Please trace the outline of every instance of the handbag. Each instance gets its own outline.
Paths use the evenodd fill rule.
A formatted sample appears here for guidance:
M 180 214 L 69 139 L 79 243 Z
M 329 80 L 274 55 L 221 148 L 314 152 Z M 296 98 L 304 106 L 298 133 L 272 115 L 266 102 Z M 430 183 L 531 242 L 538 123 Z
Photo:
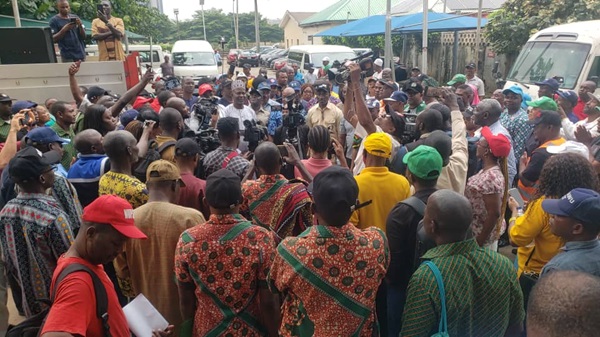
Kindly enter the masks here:
M 527 271 L 523 271 L 519 278 L 519 284 L 522 290 L 524 301 L 525 307 L 527 306 L 529 295 L 531 291 L 537 282 L 539 278 L 540 274 L 538 273 Z M 526 267 L 530 261 L 535 251 L 535 246 L 525 263 L 524 267 Z
M 423 264 L 430 268 L 434 275 L 437 283 L 440 294 L 441 308 L 441 314 L 438 332 L 432 335 L 431 337 L 449 337 L 448 331 L 447 320 L 446 305 L 445 290 L 443 281 L 442 276 L 439 270 L 435 264 L 431 261 L 424 261 Z

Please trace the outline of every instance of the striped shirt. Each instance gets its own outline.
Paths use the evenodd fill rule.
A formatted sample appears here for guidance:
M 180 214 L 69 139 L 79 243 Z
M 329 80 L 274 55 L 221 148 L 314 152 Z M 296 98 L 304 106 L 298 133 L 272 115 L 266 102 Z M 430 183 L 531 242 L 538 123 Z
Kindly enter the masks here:
M 429 250 L 422 259 L 432 260 L 440 270 L 445 287 L 447 312 L 448 332 L 450 336 L 484 336 L 488 337 L 503 336 L 509 327 L 523 322 L 525 315 L 522 295 L 513 266 L 507 258 L 491 250 L 479 247 L 474 239 L 442 245 Z M 440 297 L 435 277 L 427 266 L 421 265 L 413 275 L 409 284 L 406 304 L 404 312 L 401 336 L 430 336 L 438 331 L 441 309 Z

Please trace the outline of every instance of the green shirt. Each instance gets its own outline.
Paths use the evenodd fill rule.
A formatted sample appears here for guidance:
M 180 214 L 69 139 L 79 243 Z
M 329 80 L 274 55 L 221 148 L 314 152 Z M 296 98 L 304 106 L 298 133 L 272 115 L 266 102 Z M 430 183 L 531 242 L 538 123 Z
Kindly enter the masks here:
M 525 316 L 522 292 L 517 280 L 516 272 L 511 262 L 505 257 L 488 249 L 479 247 L 474 239 L 442 245 L 429 250 L 422 258 L 433 261 L 441 272 L 445 288 L 448 329 L 449 336 L 484 336 L 488 337 L 503 336 L 509 327 L 523 322 Z M 427 266 L 421 265 L 410 279 L 404 312 L 401 336 L 430 336 L 438 331 L 441 309 L 439 290 L 434 275 Z
M 405 113 L 411 113 L 418 114 L 426 109 L 426 104 L 423 100 L 416 108 L 412 109 L 411 109 L 409 104 L 406 104 L 404 110 Z
M 0 119 L 0 143 L 6 142 L 6 140 L 10 131 L 11 125 L 10 126 L 10 121 L 11 120 L 7 121 Z
M 55 131 L 60 138 L 67 139 L 71 141 L 67 144 L 63 144 L 63 156 L 61 160 L 61 163 L 66 170 L 68 171 L 71 165 L 72 159 L 76 157 L 77 153 L 74 147 L 73 142 L 75 135 L 74 131 L 70 127 L 68 131 L 66 131 L 60 126 L 56 123 L 49 128 Z

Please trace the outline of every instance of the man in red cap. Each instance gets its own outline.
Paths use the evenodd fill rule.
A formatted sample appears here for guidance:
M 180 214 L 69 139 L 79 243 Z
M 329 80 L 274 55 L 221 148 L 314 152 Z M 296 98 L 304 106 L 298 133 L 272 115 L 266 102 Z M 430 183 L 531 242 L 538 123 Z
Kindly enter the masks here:
M 112 283 L 105 272 L 102 264 L 110 263 L 122 250 L 128 239 L 147 239 L 146 235 L 135 226 L 132 206 L 126 200 L 114 195 L 102 195 L 85 208 L 82 217 L 83 223 L 74 243 L 64 255 L 59 258 L 53 277 L 53 282 L 51 292 L 55 293 L 53 304 L 49 312 L 42 330 L 41 335 L 50 336 L 59 333 L 86 336 L 105 336 L 103 321 L 96 316 L 96 299 L 91 275 L 84 272 L 74 272 L 67 275 L 60 282 L 56 283 L 58 277 L 64 269 L 73 264 L 83 265 L 92 271 L 101 281 L 105 289 L 108 301 L 108 324 L 112 336 L 130 336 L 129 328 Z M 169 327 L 165 332 L 169 333 L 173 327 Z

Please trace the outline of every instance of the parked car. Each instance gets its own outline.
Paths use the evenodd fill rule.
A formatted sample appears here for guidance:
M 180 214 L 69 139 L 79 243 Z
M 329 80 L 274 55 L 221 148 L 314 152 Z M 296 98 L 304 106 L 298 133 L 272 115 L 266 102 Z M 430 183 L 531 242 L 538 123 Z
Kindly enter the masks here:
M 288 51 L 284 49 L 279 50 L 279 51 L 269 54 L 267 58 L 266 56 L 263 63 L 263 65 L 267 67 L 272 68 L 272 64 L 275 59 L 286 56 Z
M 275 47 L 269 46 L 261 46 L 259 52 L 258 50 L 258 54 L 261 54 L 268 51 L 272 50 Z M 256 47 L 252 47 L 254 48 L 250 48 L 250 50 L 255 52 L 257 51 Z
M 259 58 L 259 65 L 262 66 L 266 66 L 265 61 L 267 58 L 281 51 L 280 49 L 272 49 L 270 50 L 260 54 L 259 55 L 258 60 Z
M 242 51 L 239 49 L 230 49 L 229 51 L 227 61 L 228 59 L 228 64 L 236 63 L 237 62 L 238 54 Z
M 244 65 L 245 64 L 249 64 L 256 67 L 258 66 L 258 55 L 256 52 L 249 50 L 245 50 L 240 52 L 238 56 L 237 62 L 237 66 L 240 67 Z
M 288 59 L 287 57 L 282 57 L 284 58 L 280 58 L 274 61 L 273 65 L 273 69 L 275 70 L 279 70 L 287 65 Z

